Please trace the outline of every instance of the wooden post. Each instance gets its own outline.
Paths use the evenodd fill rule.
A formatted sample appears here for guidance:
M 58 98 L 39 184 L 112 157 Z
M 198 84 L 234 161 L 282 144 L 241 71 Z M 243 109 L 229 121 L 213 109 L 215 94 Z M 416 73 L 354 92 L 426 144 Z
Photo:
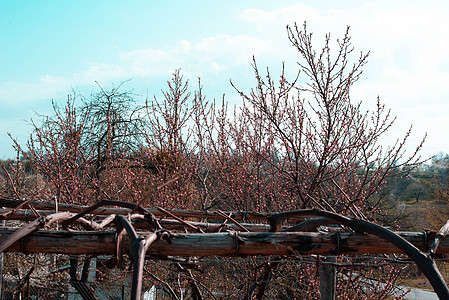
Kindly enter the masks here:
M 325 256 L 321 258 L 323 262 L 326 262 L 326 264 L 321 264 L 319 267 L 320 292 L 321 297 L 319 298 L 322 300 L 335 300 L 336 278 L 336 268 L 332 263 L 336 262 L 336 256 Z
M 0 300 L 3 300 L 3 260 L 4 256 L 3 252 L 1 253 L 0 254 Z M 6 222 L 5 220 L 0 221 L 1 227 L 4 227 Z

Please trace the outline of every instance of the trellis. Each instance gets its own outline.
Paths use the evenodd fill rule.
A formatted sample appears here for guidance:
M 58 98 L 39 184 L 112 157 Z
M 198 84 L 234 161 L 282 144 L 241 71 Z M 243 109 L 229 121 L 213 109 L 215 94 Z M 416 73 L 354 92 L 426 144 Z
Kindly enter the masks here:
M 163 257 L 276 255 L 293 256 L 311 254 L 328 255 L 351 254 L 380 254 L 405 253 L 414 261 L 429 280 L 440 299 L 449 299 L 449 290 L 433 260 L 436 254 L 449 254 L 449 240 L 444 239 L 449 229 L 449 222 L 438 231 L 408 232 L 395 232 L 369 222 L 325 211 L 313 210 L 300 210 L 276 213 L 236 212 L 216 210 L 211 211 L 152 208 L 145 208 L 131 203 L 105 200 L 88 207 L 78 205 L 58 204 L 49 202 L 27 201 L 0 199 L 0 215 L 2 219 L 26 221 L 20 228 L 0 228 L 0 252 L 47 253 L 105 255 L 112 255 L 115 264 L 121 264 L 125 252 L 131 255 L 133 264 L 132 299 L 140 299 L 142 287 L 143 267 L 147 256 Z M 85 299 L 95 298 L 93 293 L 85 290 L 82 284 L 78 287 Z M 339 225 L 326 232 L 319 231 L 320 226 L 332 226 Z

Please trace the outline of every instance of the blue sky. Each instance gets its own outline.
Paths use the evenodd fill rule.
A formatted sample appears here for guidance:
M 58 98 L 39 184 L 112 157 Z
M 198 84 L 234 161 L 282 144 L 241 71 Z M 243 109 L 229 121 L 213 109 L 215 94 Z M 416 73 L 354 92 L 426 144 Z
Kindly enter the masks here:
M 444 1 L 372 1 L 169 1 L 0 1 L 0 160 L 14 156 L 8 131 L 24 145 L 31 129 L 26 121 L 36 117 L 35 112 L 46 114 L 51 113 L 51 98 L 62 104 L 73 89 L 86 96 L 98 90 L 95 81 L 108 88 L 130 78 L 134 79 L 125 84 L 125 89 L 133 89 L 142 102 L 147 95 L 159 94 L 175 68 L 180 68 L 194 88 L 197 77 L 201 77 L 208 98 L 220 98 L 224 92 L 228 101 L 238 103 L 238 96 L 229 85 L 229 78 L 245 91 L 253 85 L 251 59 L 254 54 L 260 65 L 272 68 L 274 74 L 284 60 L 290 73 L 296 70 L 297 54 L 287 40 L 285 26 L 294 22 L 302 23 L 307 20 L 309 30 L 313 32 L 315 41 L 320 46 L 325 33 L 329 32 L 336 38 L 341 36 L 347 25 L 351 26 L 352 42 L 357 51 L 371 51 L 369 62 L 359 83 L 355 85 L 352 95 L 354 101 L 363 100 L 366 107 L 373 107 L 378 95 L 397 118 L 396 125 L 383 142 L 390 145 L 413 123 L 414 129 L 410 145 L 411 151 L 427 131 L 428 136 L 423 155 L 430 156 L 439 152 L 449 153 L 449 141 L 447 137 L 449 101 L 449 44 L 448 29 L 449 5 Z

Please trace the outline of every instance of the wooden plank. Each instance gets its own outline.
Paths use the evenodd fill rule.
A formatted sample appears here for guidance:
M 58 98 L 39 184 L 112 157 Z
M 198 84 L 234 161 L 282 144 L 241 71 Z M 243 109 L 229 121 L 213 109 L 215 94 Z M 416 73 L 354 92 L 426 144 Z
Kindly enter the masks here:
M 216 232 L 221 226 L 223 229 L 227 229 L 239 230 L 239 226 L 231 223 L 226 224 L 223 228 L 222 221 L 217 221 L 217 223 L 212 223 L 198 222 L 188 221 L 188 223 L 196 227 L 200 228 L 205 232 Z M 31 210 L 21 209 L 13 213 L 8 216 L 8 220 L 16 220 L 29 222 L 35 220 L 37 217 Z M 162 219 L 158 222 L 163 226 L 164 229 L 173 230 L 181 230 L 183 231 L 188 228 L 177 220 L 167 219 Z M 270 230 L 270 225 L 266 224 L 262 224 L 240 223 L 251 232 L 266 232 Z M 46 216 L 56 213 L 52 210 L 38 210 L 38 213 L 42 216 Z M 141 228 L 143 227 L 148 228 L 148 222 L 140 222 L 137 219 L 134 227 Z M 9 209 L 0 209 L 0 215 L 11 210 Z M 106 217 L 106 215 L 101 215 L 100 217 Z
M 367 234 L 343 233 L 321 233 L 287 232 L 273 233 L 269 232 L 257 233 L 240 232 L 236 236 L 235 232 L 198 234 L 192 233 L 185 234 L 177 233 L 172 236 L 171 243 L 164 241 L 155 241 L 146 254 L 161 256 L 234 256 L 316 254 L 324 255 L 339 254 L 381 254 L 402 253 L 395 246 L 373 235 Z M 9 252 L 39 253 L 107 255 L 115 254 L 115 231 L 52 231 L 40 230 L 33 233 L 15 243 L 4 251 Z M 400 232 L 399 234 L 419 248 L 423 250 L 424 232 Z M 449 254 L 449 240 L 445 239 L 441 242 L 437 253 Z M 0 241 L 4 239 L 14 231 L 10 229 L 0 228 Z M 152 232 L 138 232 L 139 236 L 144 237 L 150 236 Z M 432 240 L 427 233 L 428 245 Z M 125 247 L 129 247 L 128 240 Z
M 218 214 L 216 215 L 214 211 L 173 209 L 167 209 L 173 214 L 179 217 L 204 219 L 208 218 L 213 219 L 226 219 Z M 253 212 L 236 212 L 222 211 L 227 215 L 231 214 L 231 218 L 238 220 L 265 220 L 267 216 L 271 215 L 271 213 Z M 106 207 L 100 207 L 93 212 L 98 215 L 123 214 L 128 214 L 132 211 L 126 208 Z M 89 207 L 80 205 L 58 203 L 58 211 L 61 212 L 65 211 L 77 213 Z M 55 203 L 53 202 L 39 201 L 35 200 L 30 202 L 36 210 L 55 210 Z M 0 198 L 0 207 L 9 208 L 13 208 L 24 202 L 20 200 L 13 200 Z M 163 216 L 166 215 L 156 208 L 145 208 L 151 213 L 156 216 Z

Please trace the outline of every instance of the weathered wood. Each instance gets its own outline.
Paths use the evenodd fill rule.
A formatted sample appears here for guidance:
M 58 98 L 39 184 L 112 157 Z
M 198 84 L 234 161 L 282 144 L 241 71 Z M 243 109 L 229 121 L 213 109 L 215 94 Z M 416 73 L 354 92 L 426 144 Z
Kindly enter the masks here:
M 142 284 L 143 272 L 145 261 L 145 255 L 148 248 L 158 237 L 156 233 L 151 233 L 147 238 L 141 238 L 137 233 L 131 223 L 128 219 L 122 216 L 118 216 L 114 219 L 126 230 L 128 236 L 131 240 L 130 251 L 131 256 L 133 260 L 133 276 L 131 294 L 131 300 L 138 300 L 141 298 Z
M 208 218 L 213 219 L 225 219 L 224 217 L 214 212 L 216 211 L 196 210 L 170 209 L 169 211 L 173 214 L 179 217 L 190 218 L 204 219 Z M 236 220 L 265 220 L 271 213 L 247 212 L 236 212 L 222 211 L 227 215 L 231 214 L 231 217 Z M 100 207 L 95 209 L 94 213 L 98 215 L 123 214 L 128 214 L 132 212 L 133 209 L 112 207 Z M 58 212 L 68 211 L 71 212 L 78 213 L 89 207 L 86 206 L 71 204 L 64 204 L 58 203 Z M 50 202 L 34 200 L 30 202 L 36 210 L 55 210 L 55 202 Z M 21 200 L 0 199 L 0 207 L 10 208 L 14 208 L 23 203 Z M 156 216 L 164 216 L 165 214 L 156 208 L 144 208 L 150 213 Z
M 270 224 L 272 228 L 270 231 L 281 231 L 282 222 L 287 218 L 293 216 L 308 216 L 312 215 L 332 219 L 340 224 L 350 228 L 356 232 L 373 234 L 396 246 L 399 249 L 410 257 L 418 266 L 427 278 L 431 284 L 440 299 L 449 299 L 449 289 L 437 267 L 432 256 L 419 249 L 414 245 L 405 239 L 393 232 L 385 228 L 373 223 L 358 219 L 354 219 L 338 214 L 327 211 L 305 209 L 303 210 L 291 211 L 275 214 L 269 217 Z
M 148 255 L 167 256 L 237 256 L 260 255 L 294 255 L 295 253 L 328 255 L 335 254 L 380 254 L 403 253 L 397 247 L 382 239 L 370 234 L 344 233 L 320 233 L 290 232 L 272 233 L 268 232 L 260 233 L 252 233 L 240 232 L 236 236 L 235 232 L 223 232 L 225 233 L 187 234 L 176 233 L 172 235 L 170 244 L 166 241 L 155 241 L 147 252 Z M 5 250 L 5 252 L 44 253 L 69 254 L 79 255 L 88 253 L 92 255 L 114 255 L 116 250 L 116 231 L 89 232 L 77 231 L 49 231 L 41 230 L 32 233 L 16 242 Z M 426 249 L 429 245 L 424 246 L 425 237 L 423 232 L 396 232 L 402 237 L 420 249 Z M 442 240 L 437 253 L 444 254 L 449 254 L 449 240 Z M 13 229 L 0 228 L 0 242 L 13 233 Z M 139 236 L 143 238 L 150 236 L 152 232 L 138 232 Z M 125 251 L 129 251 L 129 239 L 125 244 Z M 431 237 L 427 237 L 427 241 L 431 241 Z
M 219 232 L 229 219 L 241 230 L 249 230 L 234 219 L 246 220 L 248 215 L 270 223 L 270 231 L 261 233 L 232 231 L 225 233 L 207 233 L 180 217 L 192 218 L 194 212 L 179 210 L 175 212 L 157 208 L 150 211 L 136 204 L 111 200 L 105 200 L 88 207 L 75 207 L 80 212 L 73 214 L 75 206 L 62 206 L 61 210 L 67 209 L 71 217 L 62 222 L 64 230 L 54 233 L 53 239 L 43 239 L 41 235 L 47 233 L 35 231 L 51 221 L 61 219 L 60 214 L 41 217 L 33 207 L 33 212 L 40 217 L 31 223 L 2 237 L 0 229 L 0 250 L 24 252 L 78 254 L 98 254 L 91 247 L 101 249 L 99 254 L 117 254 L 121 257 L 127 247 L 134 261 L 134 272 L 138 280 L 133 280 L 133 299 L 139 299 L 139 283 L 141 279 L 143 262 L 146 255 L 161 256 L 212 256 L 289 255 L 312 254 L 324 255 L 333 254 L 378 254 L 405 253 L 416 263 L 429 280 L 440 298 L 449 299 L 449 290 L 433 259 L 434 252 L 449 231 L 449 223 L 438 232 L 432 245 L 428 247 L 429 233 L 396 233 L 376 224 L 327 211 L 311 209 L 264 214 L 252 213 L 228 212 L 230 216 L 220 211 L 201 211 L 199 218 L 209 223 L 209 218 L 227 220 L 218 226 Z M 87 239 L 84 244 L 80 241 L 74 242 L 78 236 L 67 237 L 67 229 L 76 221 L 88 230 L 106 227 L 113 218 L 117 226 L 113 241 L 99 244 L 95 238 L 100 234 L 105 238 L 110 232 L 104 231 L 96 232 Z M 155 217 L 159 212 L 168 215 L 186 228 L 195 229 L 203 234 L 175 233 L 166 231 Z M 324 224 L 339 224 L 351 229 L 355 232 L 288 232 L 316 228 Z M 0 218 L 7 219 L 18 211 L 23 202 L 16 203 L 0 198 L 0 206 L 15 207 L 13 210 L 3 213 Z M 158 232 L 136 232 L 131 220 L 141 220 L 142 218 Z M 159 242 L 147 252 L 145 241 L 154 241 L 159 233 L 164 233 L 169 243 Z M 106 212 L 110 217 L 100 223 L 82 217 L 96 216 Z M 301 220 L 301 223 L 287 229 L 283 228 L 283 222 L 288 219 L 293 220 Z M 439 253 L 449 253 L 448 243 L 443 243 Z M 57 249 L 45 244 L 50 240 L 53 246 L 58 237 Z M 130 241 L 126 241 L 122 235 L 125 228 Z M 37 202 L 38 209 L 42 209 L 43 202 Z M 262 288 L 257 298 L 264 296 Z M 109 207 L 122 209 L 113 212 Z M 418 234 L 423 235 L 418 240 L 414 240 Z M 60 234 L 66 234 L 65 240 Z M 77 235 L 81 233 L 71 231 Z M 430 238 L 435 237 L 434 232 Z
M 194 230 L 198 232 L 204 233 L 202 230 L 198 228 L 183 220 L 174 214 L 160 207 L 156 208 L 163 213 L 173 218 L 179 222 Z
M 320 265 L 319 270 L 320 292 L 320 300 L 335 300 L 336 284 L 336 269 L 334 265 L 330 264 L 326 264 L 324 265 Z M 323 261 L 330 263 L 336 263 L 336 256 L 331 256 L 329 257 L 322 257 Z
M 56 207 L 55 202 L 43 201 L 35 200 L 31 200 L 29 203 L 33 205 L 33 207 L 39 210 L 55 210 Z M 62 211 L 77 212 L 81 211 L 86 206 L 72 204 L 68 204 L 58 203 L 58 211 Z M 9 199 L 0 198 L 0 207 L 10 208 L 14 208 L 19 206 L 20 205 L 26 201 Z
M 58 221 L 66 219 L 74 215 L 68 212 L 64 212 L 62 213 L 58 213 L 52 214 L 48 216 L 36 218 L 33 222 L 26 224 L 22 227 L 15 231 L 5 239 L 0 242 L 0 252 L 2 252 L 8 247 L 18 240 L 26 236 L 30 233 L 38 229 L 51 224 Z
M 432 244 L 429 248 L 427 252 L 427 254 L 433 258 L 437 249 L 441 242 L 447 235 L 449 232 L 449 219 L 442 228 L 437 232 L 434 240 Z
M 145 208 L 141 207 L 136 204 L 132 203 L 113 200 L 104 200 L 100 201 L 93 205 L 88 207 L 69 219 L 62 222 L 62 227 L 67 230 L 69 225 L 75 222 L 79 219 L 93 212 L 97 209 L 103 207 L 109 206 L 113 206 L 130 209 L 132 210 L 132 213 L 136 211 L 143 215 L 148 222 L 152 225 L 154 229 L 162 229 L 162 228 L 153 214 L 149 213 Z
M 97 215 L 97 209 L 110 206 L 128 209 L 127 213 L 122 212 L 114 218 L 118 226 L 112 247 L 120 257 L 127 244 L 134 261 L 134 269 L 132 299 L 140 298 L 140 288 L 143 264 L 146 254 L 157 256 L 212 256 L 285 255 L 317 254 L 321 255 L 334 254 L 376 254 L 405 253 L 416 263 L 429 280 L 440 298 L 449 299 L 449 289 L 435 264 L 432 254 L 449 230 L 449 225 L 440 230 L 428 253 L 428 233 L 422 233 L 423 237 L 422 241 L 412 241 L 379 225 L 330 212 L 309 209 L 267 214 L 262 218 L 270 223 L 270 232 L 261 233 L 232 231 L 225 233 L 204 234 L 203 230 L 184 220 L 171 212 L 158 208 L 157 210 L 171 217 L 184 226 L 201 232 L 203 234 L 184 234 L 168 232 L 170 243 L 158 243 L 146 252 L 145 241 L 156 240 L 156 232 L 136 232 L 131 220 L 145 218 L 146 222 L 159 232 L 163 227 L 150 211 L 135 204 L 111 200 L 104 200 L 82 210 L 62 223 L 64 230 L 73 222 L 78 222 L 89 230 L 98 227 L 107 226 L 109 221 L 100 224 L 83 218 L 82 216 Z M 0 250 L 14 251 L 15 244 L 20 244 L 18 252 L 57 253 L 74 254 L 82 245 L 78 242 L 69 249 L 58 244 L 63 250 L 59 252 L 49 251 L 42 241 L 32 250 L 33 235 L 29 233 L 41 227 L 48 218 L 54 218 L 57 213 L 49 216 L 41 217 L 10 234 L 0 241 Z M 287 231 L 301 229 L 310 222 L 309 217 L 314 217 L 316 221 L 312 228 L 323 224 L 328 224 L 329 220 L 352 229 L 356 233 L 346 232 L 299 232 L 293 233 Z M 248 230 L 232 218 L 233 211 L 228 216 L 219 210 L 214 212 L 205 212 L 207 221 L 209 213 L 230 221 L 240 229 Z M 282 232 L 283 222 L 287 219 L 303 220 L 300 224 Z M 131 242 L 127 243 L 116 234 L 125 229 Z M 4 213 L 2 218 L 14 214 L 20 207 L 16 207 L 12 212 Z M 95 254 L 93 250 L 88 251 L 84 249 L 81 253 Z M 110 254 L 115 251 L 109 251 L 100 254 Z M 105 243 L 100 246 L 105 251 Z M 263 297 L 263 288 L 259 298 Z M 27 240 L 32 242 L 24 245 Z M 122 214 L 128 214 L 127 219 Z M 133 214 L 136 210 L 140 214 Z M 424 245 L 419 247 L 415 243 Z M 87 241 L 92 245 L 92 240 Z M 311 226 L 305 226 L 306 230 Z
M 229 223 L 224 226 L 220 223 L 209 223 L 188 221 L 184 221 L 206 232 L 216 232 L 221 226 L 224 229 L 240 230 L 239 226 L 232 223 Z M 35 220 L 37 217 L 31 210 L 21 209 L 8 216 L 8 220 L 16 220 L 25 221 L 29 222 Z M 163 219 L 159 221 L 164 229 L 175 230 L 182 230 L 187 229 L 188 231 L 190 227 L 187 227 L 182 223 L 176 220 L 168 219 Z M 268 224 L 261 224 L 239 223 L 247 229 L 252 232 L 265 232 L 269 231 L 270 227 Z M 47 216 L 56 212 L 53 210 L 38 210 L 38 213 L 42 216 Z M 148 228 L 148 222 L 137 223 L 134 224 L 135 227 L 140 228 L 144 227 Z M 10 211 L 10 209 L 0 209 L 0 215 L 5 212 Z M 114 218 L 116 215 L 110 215 L 106 217 L 106 214 L 99 217 Z M 99 224 L 98 228 L 92 228 L 95 230 L 100 229 L 104 227 Z M 288 229 L 290 227 L 285 226 L 284 229 Z M 193 232 L 199 232 L 195 228 Z M 295 230 L 294 229 L 288 230 L 290 231 Z M 141 219 L 144 220 L 143 216 Z M 102 222 L 104 222 L 104 218 Z

